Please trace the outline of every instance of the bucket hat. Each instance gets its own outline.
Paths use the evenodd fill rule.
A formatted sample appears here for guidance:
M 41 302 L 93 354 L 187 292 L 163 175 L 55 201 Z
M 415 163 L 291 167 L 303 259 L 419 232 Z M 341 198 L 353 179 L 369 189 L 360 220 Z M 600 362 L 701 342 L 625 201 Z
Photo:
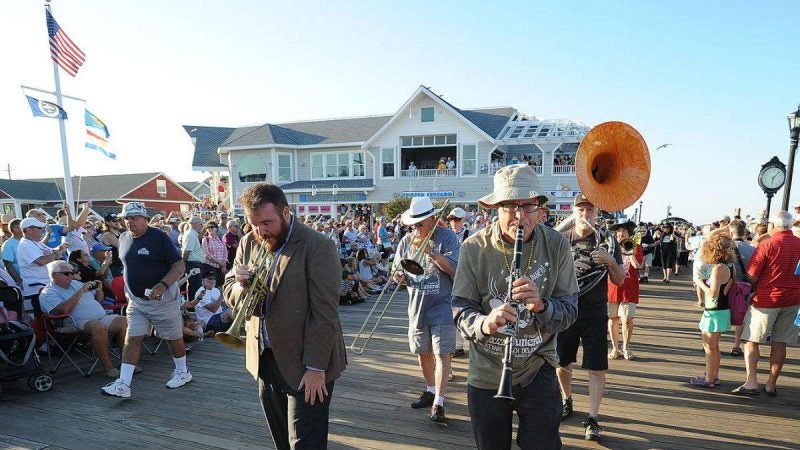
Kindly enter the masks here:
M 494 175 L 494 180 L 493 192 L 479 199 L 478 202 L 483 208 L 489 208 L 506 201 L 530 199 L 537 199 L 540 205 L 547 202 L 548 198 L 541 193 L 538 176 L 533 168 L 527 164 L 514 164 L 500 168 Z

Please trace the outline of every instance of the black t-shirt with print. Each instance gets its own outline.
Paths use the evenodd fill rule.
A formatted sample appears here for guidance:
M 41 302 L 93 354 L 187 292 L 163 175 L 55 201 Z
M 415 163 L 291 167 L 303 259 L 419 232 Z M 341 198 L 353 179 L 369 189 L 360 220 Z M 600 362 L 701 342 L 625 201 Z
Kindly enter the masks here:
M 596 318 L 607 317 L 607 310 L 608 294 L 607 290 L 608 282 L 608 272 L 606 271 L 601 280 L 589 291 L 578 297 L 578 320 L 589 318 Z M 573 229 L 564 234 L 570 242 L 574 256 L 579 252 L 587 255 L 597 247 L 596 235 L 592 233 L 584 237 L 579 237 Z M 613 255 L 618 264 L 622 264 L 621 254 L 617 245 Z M 580 264 L 576 264 L 576 274 L 579 279 L 584 271 L 579 268 Z

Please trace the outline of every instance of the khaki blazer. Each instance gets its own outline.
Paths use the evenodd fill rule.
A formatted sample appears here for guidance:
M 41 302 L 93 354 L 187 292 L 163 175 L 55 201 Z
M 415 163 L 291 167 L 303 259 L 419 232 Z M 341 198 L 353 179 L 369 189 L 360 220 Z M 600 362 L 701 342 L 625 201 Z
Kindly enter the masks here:
M 326 370 L 326 383 L 337 379 L 346 366 L 346 352 L 338 312 L 341 263 L 333 241 L 295 220 L 291 234 L 280 255 L 269 290 L 274 293 L 267 305 L 265 317 L 270 346 L 275 356 L 279 371 L 290 387 L 297 389 L 307 366 Z M 246 333 L 246 368 L 254 378 L 258 379 L 260 358 L 259 343 L 261 328 L 261 318 L 257 312 L 245 325 Z M 248 262 L 258 249 L 258 244 L 252 232 L 245 235 L 239 244 L 234 262 L 234 267 Z M 231 270 L 226 276 L 224 287 L 225 300 L 231 305 L 235 305 L 243 291 L 234 278 L 235 271 Z

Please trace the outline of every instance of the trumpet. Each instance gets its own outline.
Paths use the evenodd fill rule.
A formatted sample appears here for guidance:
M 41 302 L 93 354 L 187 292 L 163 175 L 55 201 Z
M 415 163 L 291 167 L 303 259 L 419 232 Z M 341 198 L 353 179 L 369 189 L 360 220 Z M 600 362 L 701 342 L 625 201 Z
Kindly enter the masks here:
M 234 309 L 234 319 L 226 332 L 216 333 L 214 337 L 225 346 L 232 349 L 242 349 L 246 344 L 241 338 L 241 329 L 244 322 L 252 317 L 258 305 L 264 298 L 268 292 L 270 275 L 277 258 L 273 258 L 268 248 L 266 242 L 261 242 L 253 261 L 254 270 L 248 290 L 241 296 Z
M 519 331 L 519 322 L 515 320 L 514 322 L 506 325 L 505 330 L 505 344 L 503 361 L 503 369 L 497 393 L 494 398 L 510 400 L 514 400 L 512 392 L 513 371 L 512 367 L 514 339 Z M 508 289 L 505 302 L 516 310 L 519 310 L 518 305 L 512 298 L 513 282 L 521 276 L 521 266 L 523 257 L 524 227 L 518 225 L 514 248 L 514 252 L 512 264 L 513 270 L 509 277 Z
M 636 248 L 636 242 L 630 238 L 626 238 L 621 240 L 617 243 L 620 249 L 621 254 L 624 255 L 629 256 L 633 254 Z
M 363 354 L 389 308 L 395 296 L 401 287 L 401 283 L 398 283 L 387 300 L 380 314 L 375 321 L 369 333 L 366 337 L 362 336 L 369 323 L 373 320 L 373 316 L 381 302 L 384 295 L 390 283 L 388 281 L 384 286 L 352 342 L 350 348 L 355 354 L 359 355 Z M 449 201 L 445 201 L 440 211 L 437 215 L 434 224 L 425 239 L 418 243 L 417 250 L 413 259 L 404 259 L 399 262 L 402 270 L 416 276 L 423 275 L 427 270 L 430 264 L 430 258 L 425 252 L 438 226 L 438 222 L 443 216 Z

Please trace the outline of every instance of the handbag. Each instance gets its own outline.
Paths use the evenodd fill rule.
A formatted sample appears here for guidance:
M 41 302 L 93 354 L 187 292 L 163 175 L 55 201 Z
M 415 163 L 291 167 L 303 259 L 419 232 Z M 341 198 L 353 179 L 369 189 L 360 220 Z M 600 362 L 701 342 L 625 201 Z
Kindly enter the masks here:
M 752 287 L 750 283 L 736 281 L 729 291 L 728 297 L 731 319 L 731 325 L 738 326 L 742 325 L 745 314 L 749 305 L 749 298 Z

